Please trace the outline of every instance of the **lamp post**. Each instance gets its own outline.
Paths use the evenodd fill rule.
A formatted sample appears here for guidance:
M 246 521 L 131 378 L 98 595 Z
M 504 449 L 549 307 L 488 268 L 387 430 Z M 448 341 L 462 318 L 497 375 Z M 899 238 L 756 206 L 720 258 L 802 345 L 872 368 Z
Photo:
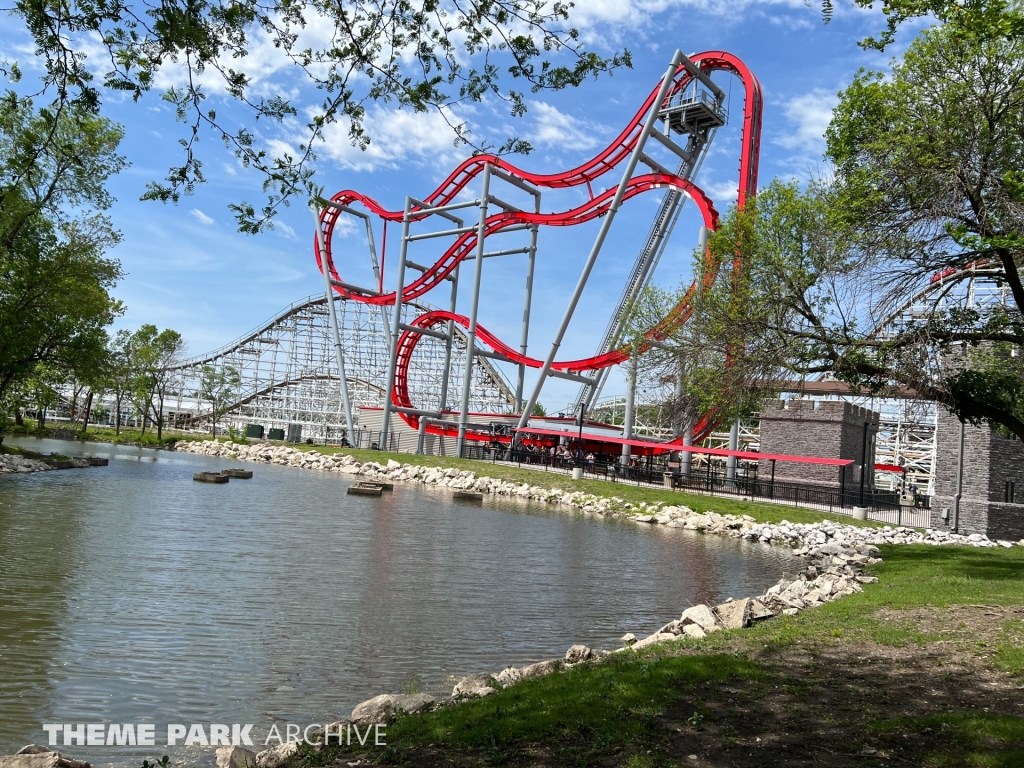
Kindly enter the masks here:
M 579 442 L 579 459 L 582 466 L 583 457 L 582 438 L 585 407 L 585 403 L 581 401 L 580 407 L 580 411 L 578 420 L 579 422 L 578 438 Z

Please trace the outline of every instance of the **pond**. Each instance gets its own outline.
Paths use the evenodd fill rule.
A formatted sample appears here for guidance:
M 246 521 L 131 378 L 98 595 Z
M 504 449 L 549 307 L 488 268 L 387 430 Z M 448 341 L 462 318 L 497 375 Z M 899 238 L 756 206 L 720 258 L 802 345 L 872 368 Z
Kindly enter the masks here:
M 565 514 L 540 503 L 490 498 L 481 505 L 453 503 L 444 489 L 401 483 L 378 499 L 345 495 L 350 476 L 250 463 L 254 478 L 217 485 L 192 482 L 194 472 L 242 465 L 239 461 L 140 448 L 6 438 L 36 451 L 109 457 L 109 466 L 0 477 L 0 754 L 10 754 L 28 742 L 47 743 L 43 723 L 156 723 L 159 746 L 167 723 L 253 723 L 260 740 L 272 723 L 323 723 L 348 714 L 353 705 L 377 693 L 421 690 L 446 695 L 459 677 L 559 656 L 573 643 L 613 649 L 624 632 L 646 635 L 693 603 L 757 594 L 794 566 L 790 550 L 681 530 Z M 62 751 L 97 764 L 137 765 L 166 748 L 70 746 Z M 175 759 L 207 761 L 208 752 L 178 755 Z

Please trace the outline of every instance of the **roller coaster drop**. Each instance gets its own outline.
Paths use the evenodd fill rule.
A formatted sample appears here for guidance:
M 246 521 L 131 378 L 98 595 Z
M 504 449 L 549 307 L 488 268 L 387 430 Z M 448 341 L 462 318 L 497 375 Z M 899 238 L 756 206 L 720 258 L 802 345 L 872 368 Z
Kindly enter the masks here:
M 492 440 L 492 434 L 468 424 L 469 376 L 463 381 L 459 425 L 440 420 L 447 401 L 448 371 L 455 325 L 463 326 L 467 340 L 465 371 L 471 371 L 473 356 L 494 358 L 519 366 L 516 403 L 522 403 L 525 367 L 541 369 L 530 397 L 523 405 L 519 426 L 525 427 L 548 375 L 580 382 L 583 412 L 598 392 L 600 371 L 629 360 L 629 349 L 618 346 L 620 329 L 612 330 L 652 272 L 675 222 L 683 194 L 695 202 L 709 231 L 717 228 L 718 214 L 711 199 L 689 179 L 697 170 L 715 130 L 724 123 L 725 94 L 709 76 L 718 70 L 740 77 L 745 91 L 737 204 L 740 208 L 756 193 L 762 105 L 761 88 L 756 78 L 738 58 L 720 50 L 687 57 L 677 50 L 664 77 L 620 135 L 597 156 L 574 169 L 554 174 L 530 174 L 493 155 L 477 155 L 465 161 L 424 201 L 407 196 L 404 211 L 389 211 L 367 195 L 348 190 L 337 193 L 317 215 L 316 256 L 329 296 L 378 306 L 391 331 L 382 434 L 387 435 L 393 411 L 420 433 L 420 448 L 424 432 L 458 438 L 459 451 L 465 440 Z M 592 357 L 559 362 L 554 359 L 621 202 L 656 188 L 668 193 L 623 298 L 606 338 L 605 348 Z M 526 355 L 538 226 L 570 226 L 603 217 L 602 224 L 545 360 Z M 477 322 L 483 258 L 519 253 L 528 255 L 523 329 L 519 351 L 504 343 Z M 343 213 L 361 218 L 365 226 L 377 289 L 361 287 L 343 281 L 332 253 L 333 234 Z M 424 335 L 442 340 L 447 348 L 440 402 L 434 411 L 413 406 L 408 387 L 409 367 L 413 352 Z M 396 290 L 385 293 L 374 242 L 371 215 L 388 222 L 403 222 Z M 417 299 L 446 281 L 451 283 L 450 310 L 429 311 L 408 324 L 401 321 L 403 304 Z M 541 190 L 584 186 L 591 198 L 581 205 L 563 212 L 541 213 Z M 408 244 L 416 240 L 454 235 L 455 241 L 431 267 L 418 265 L 407 258 Z M 695 283 L 676 307 L 646 336 L 653 346 L 686 321 Z M 455 313 L 460 266 L 464 261 L 475 261 L 470 316 Z M 491 195 L 491 180 L 502 180 L 533 196 L 534 210 L 529 212 Z M 501 233 L 529 230 L 530 247 L 486 253 L 485 239 Z M 410 226 L 436 214 L 454 223 L 453 229 L 410 235 Z M 644 151 L 651 138 L 680 160 L 675 174 Z M 590 184 L 625 163 L 618 186 L 594 195 Z M 478 177 L 483 188 L 479 199 L 468 202 L 454 201 Z M 479 223 L 468 225 L 454 212 L 478 206 Z M 696 440 L 712 428 L 707 417 L 693 431 Z M 406 267 L 422 272 L 406 285 Z M 705 279 L 713 279 L 719 265 L 710 263 Z M 673 133 L 688 137 L 685 147 L 673 140 Z M 639 162 L 651 170 L 635 176 Z M 655 129 L 658 119 L 664 123 L 663 133 Z M 344 363 L 336 336 L 343 379 Z M 489 215 L 490 204 L 502 210 Z M 358 202 L 366 211 L 351 207 Z

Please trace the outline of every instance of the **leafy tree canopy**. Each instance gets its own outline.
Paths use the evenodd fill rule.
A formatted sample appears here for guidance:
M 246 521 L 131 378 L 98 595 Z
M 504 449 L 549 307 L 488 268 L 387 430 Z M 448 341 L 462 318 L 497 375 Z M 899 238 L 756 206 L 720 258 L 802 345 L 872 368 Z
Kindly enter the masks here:
M 0 400 L 18 382 L 36 374 L 38 368 L 83 374 L 103 352 L 107 341 L 106 328 L 123 309 L 109 292 L 122 274 L 118 262 L 105 258 L 104 251 L 120 238 L 102 212 L 112 202 L 104 187 L 105 180 L 123 166 L 123 159 L 115 153 L 122 134 L 117 125 L 73 106 L 35 111 L 31 101 L 12 97 L 0 99 L 0 362 Z
M 436 110 L 450 122 L 455 140 L 485 150 L 487 144 L 473 140 L 453 107 L 490 98 L 504 101 L 514 117 L 526 112 L 525 91 L 556 90 L 580 84 L 584 79 L 631 64 L 628 50 L 605 58 L 585 49 L 578 32 L 567 25 L 572 2 L 542 0 L 351 0 L 292 0 L 217 2 L 206 0 L 167 0 L 157 4 L 117 0 L 73 0 L 57 3 L 46 0 L 15 0 L 13 10 L 24 22 L 47 69 L 43 87 L 55 93 L 59 104 L 72 103 L 90 112 L 99 109 L 105 91 L 118 91 L 139 99 L 164 75 L 175 83 L 162 94 L 188 126 L 181 164 L 171 168 L 164 181 L 151 183 L 144 198 L 174 202 L 204 180 L 202 162 L 195 151 L 201 128 L 210 128 L 244 163 L 262 173 L 267 198 L 260 208 L 243 201 L 231 205 L 242 231 L 256 232 L 269 224 L 276 211 L 296 193 L 316 194 L 310 163 L 327 127 L 341 121 L 354 145 L 365 148 L 372 139 L 365 126 L 366 107 L 371 102 L 391 102 L 418 112 Z M 209 102 L 213 95 L 225 95 L 249 111 L 253 121 L 304 123 L 304 137 L 293 152 L 270 153 L 254 130 L 217 114 Z M 267 69 L 286 65 L 321 92 L 320 103 L 308 112 L 260 79 Z M 497 151 L 529 152 L 529 144 L 512 136 Z M 101 56 L 86 56 L 99 42 Z
M 887 0 L 883 4 L 873 0 L 853 0 L 854 5 L 861 8 L 873 8 L 879 4 L 886 18 L 887 26 L 878 36 L 868 38 L 861 42 L 862 47 L 878 50 L 883 50 L 894 41 L 898 27 L 909 20 L 931 17 L 942 23 L 954 25 L 961 33 L 979 37 L 1024 37 L 1024 15 L 1018 0 Z M 832 19 L 835 5 L 834 0 L 822 0 L 823 13 L 826 23 Z
M 997 424 L 1024 437 L 1024 366 L 1019 352 L 1024 346 L 1024 292 L 1020 272 L 1024 257 L 1024 200 L 1020 175 L 1024 160 L 1024 37 L 968 35 L 949 23 L 921 33 L 888 76 L 862 71 L 842 94 L 826 136 L 835 173 L 805 189 L 775 181 L 745 211 L 732 210 L 709 243 L 718 280 L 694 298 L 692 334 L 701 348 L 715 350 L 712 366 L 724 371 L 719 388 L 731 380 L 746 388 L 774 379 L 830 376 L 865 392 L 891 396 L 899 389 L 940 403 L 965 422 Z M 987 295 L 973 289 L 978 278 L 997 288 Z

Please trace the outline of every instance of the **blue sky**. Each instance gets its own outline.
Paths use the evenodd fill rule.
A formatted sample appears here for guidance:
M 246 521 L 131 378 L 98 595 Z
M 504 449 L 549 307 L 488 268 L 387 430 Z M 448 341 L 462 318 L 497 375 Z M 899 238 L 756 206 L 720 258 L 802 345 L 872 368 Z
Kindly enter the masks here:
M 511 161 L 527 170 L 550 171 L 572 166 L 589 157 L 615 136 L 656 84 L 676 47 L 687 53 L 723 49 L 740 56 L 760 79 L 765 95 L 760 184 L 777 176 L 803 179 L 820 168 L 824 132 L 836 94 L 860 67 L 884 69 L 896 49 L 883 54 L 862 51 L 855 42 L 883 27 L 880 13 L 839 7 L 831 25 L 822 25 L 819 3 L 800 0 L 577 0 L 573 21 L 593 49 L 606 53 L 624 45 L 633 52 L 634 67 L 563 92 L 530 95 L 528 115 L 511 119 L 501 104 L 483 103 L 459 111 L 476 135 L 498 141 L 511 134 L 531 140 L 536 152 Z M 204 135 L 199 146 L 208 183 L 175 206 L 137 200 L 149 181 L 162 178 L 177 158 L 184 127 L 155 91 L 137 103 L 109 97 L 105 111 L 127 130 L 122 148 L 132 165 L 110 185 L 118 200 L 111 213 L 125 240 L 114 252 L 128 274 L 114 293 L 128 305 L 117 325 L 132 328 L 147 322 L 180 331 L 194 355 L 219 346 L 256 327 L 290 302 L 324 290 L 312 254 L 312 215 L 300 202 L 282 213 L 275 231 L 253 237 L 237 233 L 227 204 L 242 199 L 261 202 L 260 178 L 240 166 L 213 135 Z M 366 192 L 391 209 L 401 209 L 406 193 L 422 198 L 435 188 L 465 154 L 437 116 L 414 115 L 385 107 L 370 109 L 371 149 L 365 153 L 348 145 L 342 129 L 318 150 L 317 180 L 330 193 L 347 187 Z M 593 353 L 659 201 L 652 195 L 626 203 L 614 227 L 558 357 L 570 359 Z M 597 223 L 570 229 L 545 229 L 540 235 L 530 353 L 543 359 L 597 230 Z M 513 256 L 485 261 L 480 322 L 507 342 L 519 344 L 525 257 Z M 724 212 L 735 195 L 743 92 L 735 79 L 731 83 L 731 125 L 719 133 L 697 181 Z M 671 287 L 686 279 L 699 223 L 692 205 L 682 218 L 655 281 Z M 318 102 L 317 93 L 275 62 L 272 52 L 256 51 L 251 58 L 264 93 L 287 93 L 300 107 Z M 27 38 L 13 18 L 0 31 L 0 57 L 18 61 L 31 78 L 33 62 Z M 353 234 L 338 243 L 344 274 L 357 284 L 368 284 L 364 240 Z M 568 382 L 550 379 L 540 400 L 555 412 L 574 397 L 576 386 Z M 295 126 L 255 126 L 270 148 L 295 141 Z M 545 194 L 544 210 L 563 210 L 582 201 L 579 190 Z M 244 114 L 214 96 L 209 105 L 241 120 Z M 623 391 L 621 375 L 614 375 L 604 394 Z M 397 254 L 397 227 L 389 227 L 389 255 Z M 436 306 L 448 302 L 441 289 L 425 298 Z M 439 254 L 426 248 L 410 256 L 421 262 Z M 718 76 L 718 82 L 729 91 L 731 77 Z

